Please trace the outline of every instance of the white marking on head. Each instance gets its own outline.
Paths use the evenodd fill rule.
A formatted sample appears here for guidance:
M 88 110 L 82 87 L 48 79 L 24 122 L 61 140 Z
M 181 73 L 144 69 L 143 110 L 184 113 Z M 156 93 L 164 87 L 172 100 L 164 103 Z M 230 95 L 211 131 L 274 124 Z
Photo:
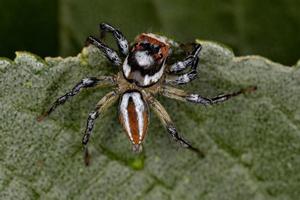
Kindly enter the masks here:
M 145 51 L 137 51 L 135 54 L 135 58 L 139 66 L 148 67 L 152 65 L 153 65 L 154 61 L 153 57 L 151 55 L 147 55 L 149 54 Z

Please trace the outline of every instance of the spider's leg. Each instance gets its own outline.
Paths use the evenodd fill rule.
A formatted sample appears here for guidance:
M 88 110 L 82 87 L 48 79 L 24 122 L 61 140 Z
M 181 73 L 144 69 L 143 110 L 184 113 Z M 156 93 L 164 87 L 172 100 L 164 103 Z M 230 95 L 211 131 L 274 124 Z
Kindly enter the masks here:
M 181 61 L 179 61 L 171 65 L 169 69 L 169 72 L 173 73 L 177 73 L 182 71 L 186 69 L 188 66 L 192 66 L 192 70 L 196 70 L 197 66 L 198 65 L 194 65 L 197 59 L 200 52 L 202 48 L 203 47 L 199 44 L 196 44 L 192 53 L 183 60 Z
M 89 155 L 87 145 L 93 129 L 94 127 L 94 122 L 99 116 L 101 114 L 106 110 L 118 99 L 119 95 L 117 92 L 113 91 L 105 95 L 97 104 L 95 108 L 92 112 L 89 113 L 88 117 L 85 132 L 82 141 L 85 151 L 84 155 L 84 159 L 87 166 L 89 163 Z
M 52 105 L 50 109 L 36 119 L 39 121 L 43 121 L 42 120 L 53 112 L 57 107 L 58 106 L 65 103 L 65 102 L 73 96 L 79 93 L 81 89 L 85 88 L 89 88 L 99 86 L 112 86 L 116 84 L 115 82 L 115 78 L 111 76 L 103 76 L 99 77 L 91 77 L 83 79 L 73 87 L 71 91 L 68 92 L 64 95 L 58 98 Z
M 155 98 L 152 98 L 148 100 L 151 107 L 160 119 L 162 123 L 167 130 L 171 137 L 176 141 L 182 146 L 191 150 L 197 153 L 200 157 L 204 157 L 204 154 L 198 149 L 194 147 L 187 141 L 179 135 L 178 131 L 176 130 L 175 126 L 166 110 L 165 109 Z
M 101 38 L 103 38 L 104 37 L 106 32 L 109 32 L 113 34 L 113 36 L 116 40 L 119 50 L 123 56 L 126 56 L 128 54 L 129 50 L 129 45 L 127 40 L 123 34 L 121 32 L 110 25 L 106 23 L 101 23 L 100 26 L 101 34 Z
M 110 48 L 95 37 L 91 36 L 89 36 L 86 41 L 87 41 L 88 44 L 92 44 L 101 50 L 107 58 L 113 64 L 117 66 L 121 66 L 122 62 L 121 58 L 118 56 L 117 52 Z
M 180 85 L 188 83 L 195 79 L 196 79 L 197 75 L 197 71 L 192 69 L 186 73 L 176 76 L 172 75 L 168 75 L 165 80 L 165 84 L 172 85 Z M 195 66 L 199 64 L 198 63 L 199 59 L 197 57 L 194 63 Z
M 202 97 L 201 95 L 193 93 L 188 93 L 184 91 L 183 90 L 168 86 L 163 86 L 160 91 L 161 94 L 166 97 L 183 101 L 188 102 L 196 103 L 197 104 L 210 105 L 220 103 L 225 101 L 233 97 L 240 95 L 240 94 L 252 92 L 256 90 L 258 88 L 255 86 L 251 86 L 232 93 L 219 95 L 215 97 L 210 98 Z
M 171 73 L 176 73 L 180 72 L 184 70 L 189 66 L 191 66 L 191 68 L 188 72 L 178 75 L 170 75 L 166 77 L 165 83 L 167 84 L 174 85 L 178 85 L 185 84 L 195 79 L 197 75 L 197 69 L 199 60 L 198 56 L 202 48 L 203 47 L 199 44 L 196 44 L 195 48 L 191 55 L 190 55 L 183 60 L 184 61 L 179 61 L 170 66 L 169 71 Z

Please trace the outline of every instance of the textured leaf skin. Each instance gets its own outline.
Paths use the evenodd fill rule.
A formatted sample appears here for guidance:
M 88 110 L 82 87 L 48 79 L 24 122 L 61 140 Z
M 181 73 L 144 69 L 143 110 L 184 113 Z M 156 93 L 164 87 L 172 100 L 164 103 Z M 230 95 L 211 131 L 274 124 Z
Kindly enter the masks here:
M 221 199 L 297 199 L 300 195 L 300 91 L 300 65 L 287 67 L 258 56 L 235 57 L 229 49 L 216 43 L 205 41 L 199 41 L 203 46 L 199 69 L 199 78 L 183 88 L 209 97 L 225 92 L 234 91 L 250 85 L 256 85 L 259 89 L 254 93 L 239 96 L 223 104 L 209 107 L 198 106 L 158 97 L 171 115 L 182 135 L 206 153 L 206 158 L 200 159 L 190 151 L 178 147 L 171 141 L 157 118 L 152 114 L 149 133 L 144 146 L 145 151 L 140 155 L 132 154 L 130 144 L 117 120 L 117 106 L 112 107 L 97 123 L 90 144 L 92 155 L 91 167 L 84 167 L 81 140 L 86 121 L 87 115 L 97 102 L 109 89 L 92 89 L 83 91 L 69 102 L 57 109 L 46 121 L 39 123 L 35 120 L 40 113 L 46 110 L 55 99 L 66 92 L 81 79 L 87 76 L 107 75 L 118 72 L 105 59 L 97 49 L 91 47 L 85 48 L 77 57 L 43 59 L 26 52 L 18 52 L 14 61 L 0 57 L 0 199 L 186 199 L 204 199 L 208 200 Z

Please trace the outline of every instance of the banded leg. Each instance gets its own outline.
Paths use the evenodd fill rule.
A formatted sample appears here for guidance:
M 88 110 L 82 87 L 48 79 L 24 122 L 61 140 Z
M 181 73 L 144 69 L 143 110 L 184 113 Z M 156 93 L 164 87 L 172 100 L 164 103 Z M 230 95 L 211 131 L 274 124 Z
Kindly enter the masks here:
M 99 115 L 106 111 L 118 98 L 119 96 L 119 94 L 114 91 L 112 91 L 105 95 L 97 104 L 95 108 L 92 112 L 89 113 L 88 117 L 85 132 L 82 141 L 82 143 L 84 147 L 85 152 L 84 155 L 84 160 L 86 165 L 89 165 L 89 155 L 87 145 L 93 129 L 95 120 L 99 117 Z
M 176 73 L 180 72 L 184 70 L 189 66 L 192 66 L 192 69 L 195 70 L 196 70 L 197 66 L 193 65 L 195 63 L 202 48 L 203 47 L 199 44 L 196 44 L 194 49 L 191 55 L 187 56 L 183 61 L 179 61 L 170 66 L 169 72 L 170 71 L 172 73 Z
M 204 154 L 198 149 L 194 147 L 187 141 L 179 135 L 177 130 L 176 130 L 175 126 L 167 112 L 164 108 L 155 98 L 151 98 L 149 101 L 150 105 L 154 111 L 160 119 L 162 123 L 167 130 L 171 137 L 176 141 L 182 146 L 191 150 L 197 153 L 200 157 L 204 157 Z
M 126 56 L 128 54 L 129 50 L 129 45 L 127 40 L 121 32 L 110 25 L 106 23 L 101 23 L 100 26 L 101 34 L 101 38 L 104 38 L 106 32 L 108 32 L 112 33 L 114 38 L 116 39 L 119 50 L 123 56 Z
M 111 62 L 115 65 L 117 66 L 121 66 L 122 62 L 121 58 L 118 56 L 117 52 L 110 48 L 106 45 L 100 41 L 96 38 L 92 36 L 89 36 L 87 39 L 87 43 L 92 44 L 101 50 L 109 60 Z
M 195 48 L 191 55 L 188 56 L 185 60 L 176 62 L 170 67 L 169 71 L 172 73 L 176 73 L 180 72 L 184 70 L 189 66 L 191 66 L 191 70 L 186 73 L 176 76 L 170 76 L 166 78 L 165 82 L 168 84 L 174 85 L 178 85 L 185 84 L 195 79 L 197 75 L 197 68 L 199 61 L 199 60 L 198 56 L 202 48 L 203 47 L 199 44 L 196 44 Z
M 100 77 L 91 77 L 83 79 L 73 87 L 71 91 L 68 92 L 64 95 L 58 98 L 52 105 L 50 109 L 43 114 L 38 117 L 37 119 L 38 121 L 42 121 L 42 120 L 53 112 L 58 106 L 63 104 L 73 96 L 74 96 L 79 93 L 81 89 L 85 88 L 89 88 L 99 86 L 112 86 L 116 84 L 115 81 L 114 77 L 110 76 L 102 76 Z
M 220 103 L 225 101 L 231 98 L 239 95 L 245 93 L 249 93 L 254 91 L 258 88 L 255 86 L 251 86 L 232 93 L 219 95 L 215 97 L 210 98 L 202 97 L 201 95 L 192 93 L 188 93 L 180 89 L 179 89 L 172 87 L 167 86 L 163 86 L 160 92 L 163 96 L 165 96 L 169 98 L 175 99 L 187 102 L 190 102 L 198 104 L 209 105 Z

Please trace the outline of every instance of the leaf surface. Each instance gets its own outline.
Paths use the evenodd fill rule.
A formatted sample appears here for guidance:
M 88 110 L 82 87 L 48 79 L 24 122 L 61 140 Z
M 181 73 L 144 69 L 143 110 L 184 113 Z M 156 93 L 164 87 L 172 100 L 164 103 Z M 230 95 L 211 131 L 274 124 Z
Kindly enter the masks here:
M 117 105 L 113 106 L 96 124 L 90 143 L 92 162 L 90 167 L 84 167 L 81 140 L 88 114 L 99 100 L 109 89 L 91 89 L 83 91 L 59 108 L 44 122 L 38 123 L 35 118 L 42 112 L 46 110 L 55 99 L 68 91 L 81 79 L 88 76 L 107 75 L 118 72 L 106 60 L 97 49 L 92 47 L 86 48 L 76 57 L 42 59 L 28 52 L 18 52 L 14 61 L 0 58 L 0 190 L 0 199 L 208 199 L 297 199 L 300 195 L 300 103 L 300 66 L 287 67 L 258 56 L 236 57 L 228 48 L 212 42 L 198 41 L 204 46 L 200 57 L 199 78 L 183 88 L 210 97 L 226 92 L 231 92 L 250 85 L 256 85 L 259 89 L 254 93 L 239 96 L 219 105 L 207 107 L 179 102 L 161 97 L 157 97 L 166 108 L 183 136 L 205 152 L 207 158 L 201 159 L 191 152 L 176 145 L 169 138 L 156 116 L 152 114 L 149 131 L 144 146 L 144 152 L 140 155 L 136 155 L 132 152 L 130 143 L 118 122 L 117 115 Z

